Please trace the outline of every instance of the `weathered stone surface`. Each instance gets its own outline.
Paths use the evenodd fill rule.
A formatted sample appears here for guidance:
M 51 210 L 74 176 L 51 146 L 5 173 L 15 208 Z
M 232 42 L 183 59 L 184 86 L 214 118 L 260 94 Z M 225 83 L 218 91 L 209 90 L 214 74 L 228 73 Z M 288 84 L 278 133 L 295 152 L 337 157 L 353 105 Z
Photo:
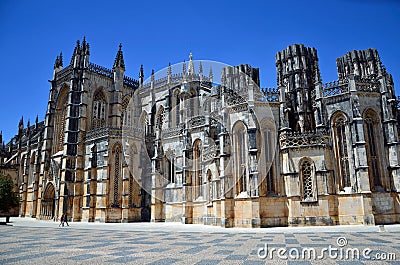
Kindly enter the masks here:
M 111 70 L 92 63 L 89 59 L 89 46 L 85 40 L 76 45 L 70 64 L 64 67 L 61 57 L 57 56 L 45 120 L 26 127 L 21 119 L 16 137 L 4 146 L 0 143 L 0 173 L 12 177 L 21 196 L 20 216 L 42 219 L 57 219 L 65 212 L 70 220 L 89 222 L 130 222 L 141 221 L 194 223 L 227 227 L 259 227 L 313 225 L 370 224 L 399 223 L 400 219 L 399 111 L 392 78 L 382 65 L 377 50 L 352 51 L 337 60 L 339 79 L 324 85 L 319 73 L 317 50 L 297 43 L 276 54 L 277 88 L 260 88 L 259 70 L 248 65 L 222 67 L 220 82 L 212 75 L 204 75 L 203 66 L 190 55 L 189 62 L 181 65 L 182 73 L 172 72 L 171 65 L 165 70 L 166 76 L 156 79 L 153 73 L 148 83 L 144 83 L 143 67 L 138 81 L 125 76 L 122 46 L 118 51 Z

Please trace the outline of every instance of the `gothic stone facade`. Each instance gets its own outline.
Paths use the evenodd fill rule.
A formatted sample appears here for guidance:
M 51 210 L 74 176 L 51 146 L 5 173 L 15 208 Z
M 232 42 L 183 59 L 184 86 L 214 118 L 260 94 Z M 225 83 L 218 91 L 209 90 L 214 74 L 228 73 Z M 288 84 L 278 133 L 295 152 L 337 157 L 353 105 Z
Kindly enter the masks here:
M 15 178 L 21 197 L 20 216 L 42 219 L 59 218 L 65 211 L 73 221 L 95 222 L 172 221 L 218 225 L 225 227 L 257 227 L 311 225 L 370 224 L 400 223 L 399 115 L 398 104 L 391 75 L 386 72 L 375 49 L 352 51 L 337 59 L 338 80 L 324 85 L 321 80 L 316 49 L 294 44 L 276 54 L 277 88 L 259 88 L 259 70 L 248 65 L 222 68 L 220 84 L 213 83 L 212 69 L 207 77 L 200 62 L 197 73 L 191 55 L 188 65 L 184 63 L 182 73 L 173 73 L 169 66 L 165 77 L 155 80 L 154 71 L 149 82 L 144 84 L 142 67 L 137 81 L 124 75 L 125 68 L 121 46 L 117 54 L 112 70 L 93 64 L 89 59 L 89 44 L 84 40 L 77 43 L 70 63 L 64 68 L 62 54 L 56 59 L 45 120 L 26 127 L 21 119 L 17 135 L 1 148 L 1 171 Z

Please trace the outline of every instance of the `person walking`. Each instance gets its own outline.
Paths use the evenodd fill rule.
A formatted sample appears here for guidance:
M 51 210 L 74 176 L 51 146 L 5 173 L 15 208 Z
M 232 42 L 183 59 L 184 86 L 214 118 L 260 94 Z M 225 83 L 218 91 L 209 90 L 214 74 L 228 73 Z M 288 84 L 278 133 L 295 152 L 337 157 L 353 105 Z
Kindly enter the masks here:
M 67 217 L 67 213 L 65 213 L 63 214 L 64 218 L 64 222 L 65 222 L 67 226 L 69 226 L 68 222 L 67 218 L 68 219 Z
M 60 221 L 59 228 L 61 225 L 64 226 L 64 221 L 63 220 L 64 214 L 62 214 L 62 216 L 60 217 Z
M 65 213 L 63 213 L 61 217 L 59 227 L 61 226 L 64 227 L 64 224 L 65 222 L 68 227 L 69 225 L 67 219 L 67 214 Z

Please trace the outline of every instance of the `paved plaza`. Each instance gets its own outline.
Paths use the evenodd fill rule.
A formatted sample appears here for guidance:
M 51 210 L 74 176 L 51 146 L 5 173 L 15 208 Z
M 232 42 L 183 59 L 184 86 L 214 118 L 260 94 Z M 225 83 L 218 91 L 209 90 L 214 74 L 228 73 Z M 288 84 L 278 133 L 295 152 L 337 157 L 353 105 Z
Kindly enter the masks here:
M 0 225 L 0 264 L 192 264 L 400 264 L 400 225 L 384 226 L 385 232 L 380 232 L 379 226 L 348 226 L 250 229 L 239 228 L 225 229 L 218 227 L 199 225 L 184 225 L 177 223 L 140 223 L 118 224 L 88 223 L 70 223 L 70 227 L 58 227 L 58 222 L 33 220 L 29 218 L 11 218 L 11 225 Z M 376 259 L 387 259 L 382 261 Z

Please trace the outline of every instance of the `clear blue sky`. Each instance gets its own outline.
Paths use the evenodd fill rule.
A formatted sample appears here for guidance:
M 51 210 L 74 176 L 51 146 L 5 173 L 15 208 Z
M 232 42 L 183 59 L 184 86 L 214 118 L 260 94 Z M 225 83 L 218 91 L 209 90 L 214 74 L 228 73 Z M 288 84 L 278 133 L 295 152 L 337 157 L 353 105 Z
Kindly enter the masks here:
M 50 87 L 48 80 L 52 78 L 53 63 L 60 50 L 64 56 L 64 66 L 69 63 L 76 40 L 86 37 L 91 46 L 91 61 L 111 69 L 120 42 L 122 41 L 127 75 L 137 79 L 140 64 L 144 65 L 146 79 L 153 68 L 157 71 L 167 66 L 169 62 L 173 64 L 187 59 L 191 50 L 195 59 L 209 59 L 233 65 L 247 63 L 260 68 L 261 86 L 266 87 L 276 86 L 275 63 L 275 53 L 294 43 L 301 43 L 318 49 L 323 83 L 337 79 L 335 59 L 353 49 L 377 48 L 384 64 L 394 78 L 396 90 L 400 90 L 400 2 L 392 0 L 374 1 L 370 0 L 308 1 L 207 1 L 74 1 L 22 1 L 1 0 L 0 5 L 0 65 L 1 81 L 0 128 L 3 132 L 3 138 L 7 141 L 16 133 L 19 120 L 23 114 L 25 122 L 29 119 L 33 122 L 38 114 L 40 121 L 44 119 Z

